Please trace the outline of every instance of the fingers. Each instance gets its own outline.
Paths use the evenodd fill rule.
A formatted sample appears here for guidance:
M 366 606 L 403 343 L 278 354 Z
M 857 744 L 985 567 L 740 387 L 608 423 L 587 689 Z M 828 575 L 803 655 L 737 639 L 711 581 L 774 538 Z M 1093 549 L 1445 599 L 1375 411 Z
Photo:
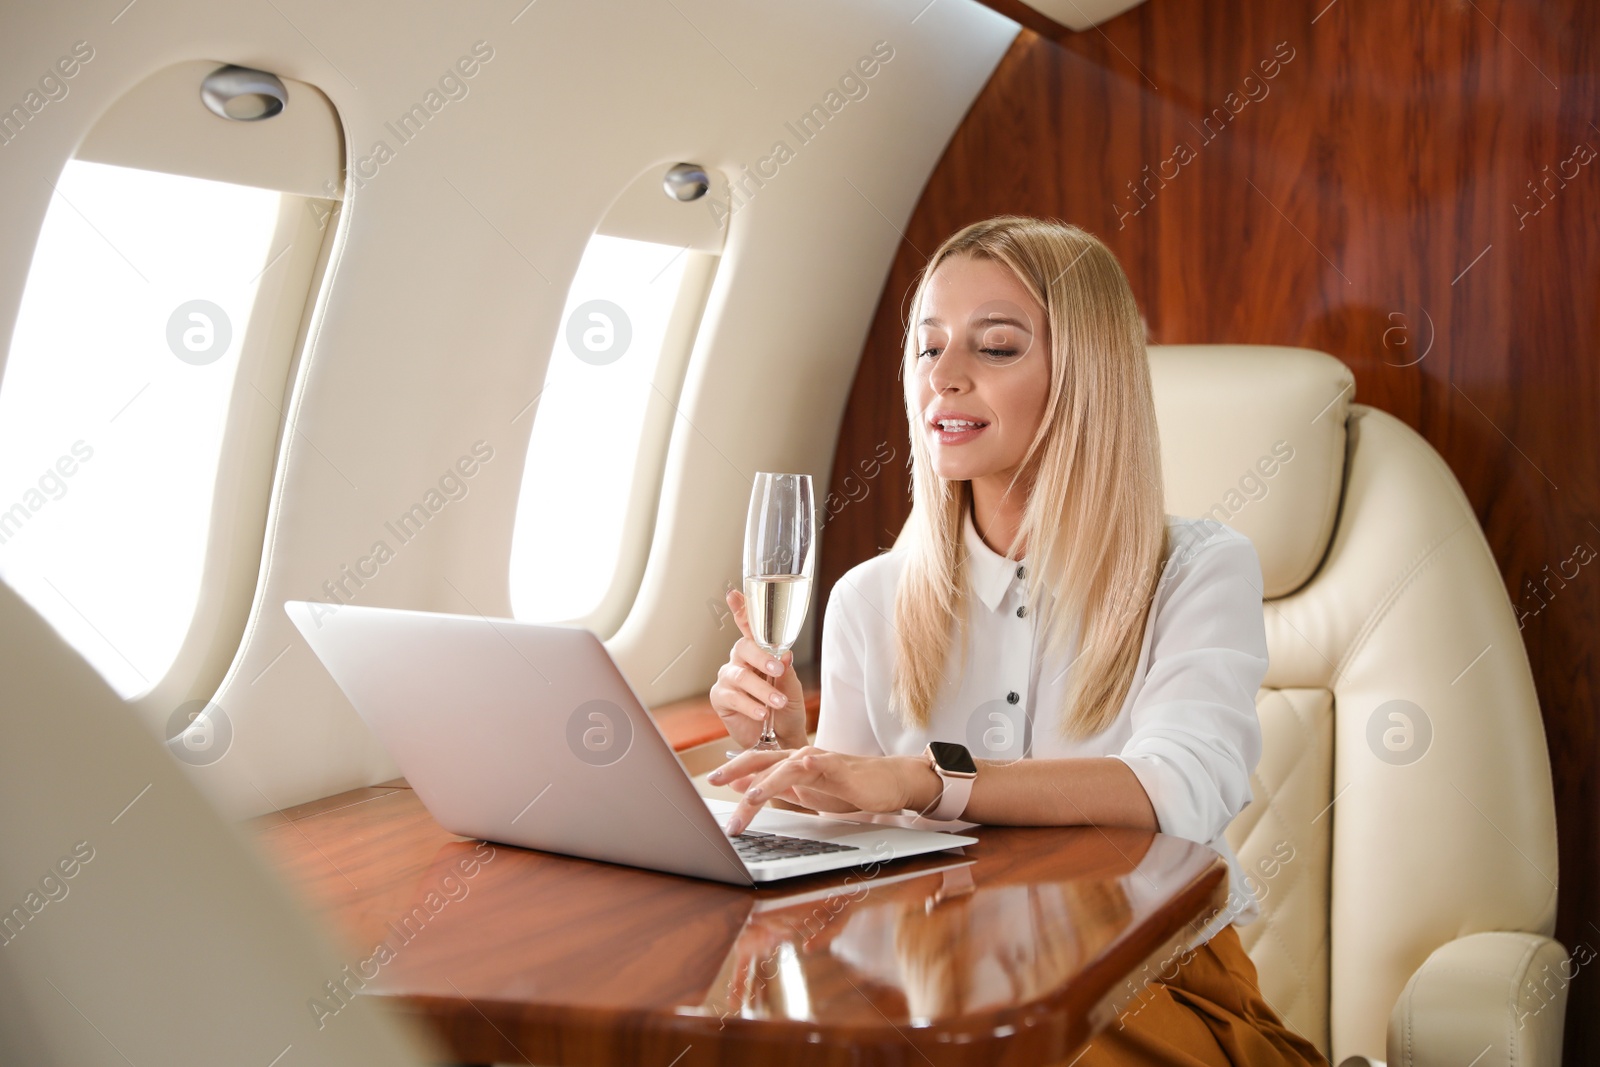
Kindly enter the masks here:
M 732 611 L 736 624 L 746 639 L 755 641 L 749 625 L 745 598 L 742 591 L 735 589 L 730 589 L 725 596 Z
M 762 772 L 785 759 L 791 754 L 791 750 L 764 750 L 750 749 L 739 753 L 711 772 L 707 777 L 710 783 L 719 785 L 754 774 Z
M 740 739 L 744 727 L 734 715 L 763 724 L 770 713 L 778 713 L 779 729 L 795 730 L 792 720 L 797 714 L 804 718 L 803 690 L 792 669 L 793 650 L 776 657 L 764 651 L 752 637 L 744 594 L 738 589 L 728 589 L 726 600 L 742 635 L 733 645 L 728 662 L 719 669 L 718 679 L 710 691 L 711 701 L 732 736 Z
M 785 652 L 782 657 L 776 657 L 762 649 L 757 643 L 747 637 L 735 642 L 734 653 L 739 662 L 776 679 L 782 675 L 788 662 L 792 659 L 792 652 Z
M 781 675 L 786 665 L 792 661 L 792 650 L 784 653 L 782 657 L 775 657 L 763 650 L 754 638 L 748 621 L 746 602 L 740 590 L 729 590 L 726 597 L 744 639 L 736 642 L 734 648 L 735 658 L 758 670 L 774 677 Z
M 768 682 L 755 670 L 746 663 L 730 662 L 719 669 L 719 683 L 713 690 L 713 702 L 728 710 L 741 713 L 759 721 L 764 721 L 767 711 L 787 708 L 789 701 L 787 695 Z
M 757 773 L 744 775 L 725 783 L 730 790 L 737 792 L 745 792 L 752 786 L 759 776 Z M 784 799 L 793 801 L 797 803 L 803 803 L 792 788 L 780 794 Z
M 826 778 L 825 761 L 820 758 L 824 754 L 810 748 L 783 753 L 786 758 L 773 764 L 767 773 L 759 776 L 747 790 L 731 814 L 725 830 L 732 837 L 742 832 L 757 813 L 772 797 L 790 795 L 795 786 L 820 782 Z M 730 760 L 729 769 L 736 773 L 738 769 L 732 768 Z
M 821 751 L 801 749 L 788 753 L 788 758 L 770 769 L 766 774 L 758 776 L 745 791 L 746 800 L 764 802 L 801 785 L 818 785 L 825 781 L 827 775 Z
M 767 708 L 758 699 L 752 696 L 737 684 L 738 679 L 750 672 L 742 665 L 730 663 L 719 669 L 719 683 L 712 688 L 712 704 L 720 711 L 732 712 L 744 715 L 757 721 L 764 722 Z
M 753 801 L 747 795 L 741 799 L 725 825 L 725 833 L 731 837 L 737 836 L 743 832 L 755 815 L 765 804 L 765 800 Z
M 719 669 L 719 681 L 712 694 L 714 703 L 722 704 L 727 710 L 739 712 L 757 720 L 763 719 L 768 710 L 781 710 L 789 707 L 790 695 L 767 679 L 766 674 L 777 674 L 780 678 L 792 659 L 792 651 L 779 658 L 772 657 L 746 638 L 741 638 L 734 646 L 729 662 Z
M 713 784 L 739 783 L 736 789 L 745 790 L 752 779 L 758 779 L 772 768 L 783 764 L 792 753 L 788 750 L 759 750 L 751 749 L 739 754 L 708 775 L 708 781 Z M 742 832 L 762 803 L 752 804 L 747 794 L 740 801 L 725 827 L 728 836 L 735 836 Z

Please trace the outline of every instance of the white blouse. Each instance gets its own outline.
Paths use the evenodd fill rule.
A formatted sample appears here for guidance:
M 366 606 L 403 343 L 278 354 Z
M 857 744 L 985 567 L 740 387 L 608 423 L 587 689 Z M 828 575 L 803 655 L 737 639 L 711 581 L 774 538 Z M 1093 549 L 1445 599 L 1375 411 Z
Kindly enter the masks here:
M 1127 764 L 1146 790 L 1163 832 L 1208 845 L 1224 857 L 1230 868 L 1229 911 L 1206 927 L 1201 942 L 1231 921 L 1243 926 L 1260 916 L 1259 904 L 1223 831 L 1253 797 L 1249 779 L 1261 756 L 1262 739 L 1254 700 L 1268 668 L 1259 561 L 1250 539 L 1215 520 L 1166 517 L 1172 546 L 1145 628 L 1139 662 L 1118 717 L 1101 733 L 1077 742 L 1060 737 L 1055 723 L 1077 649 L 1069 642 L 1065 661 L 1042 662 L 1033 611 L 1026 611 L 1025 566 L 992 550 L 978 534 L 969 511 L 964 524 L 968 602 L 968 666 L 962 669 L 959 635 L 952 635 L 946 678 L 926 729 L 907 729 L 888 709 L 894 658 L 893 625 L 895 591 L 908 553 L 891 550 L 854 566 L 833 586 L 824 615 L 821 660 L 821 707 L 815 743 L 819 748 L 863 755 L 920 754 L 930 739 L 964 743 L 975 758 L 1004 760 L 1112 756 Z

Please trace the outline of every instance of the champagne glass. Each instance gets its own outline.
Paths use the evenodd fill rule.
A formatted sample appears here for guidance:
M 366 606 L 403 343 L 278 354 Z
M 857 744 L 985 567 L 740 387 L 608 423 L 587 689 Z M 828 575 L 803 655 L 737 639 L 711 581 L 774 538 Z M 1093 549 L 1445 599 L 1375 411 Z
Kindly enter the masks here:
M 743 572 L 743 589 L 752 637 L 763 650 L 777 660 L 789 650 L 797 638 L 806 615 L 815 563 L 815 518 L 811 475 L 758 472 L 754 480 L 748 513 Z M 775 709 L 768 707 L 763 731 L 753 750 L 775 750 L 781 748 L 775 730 Z

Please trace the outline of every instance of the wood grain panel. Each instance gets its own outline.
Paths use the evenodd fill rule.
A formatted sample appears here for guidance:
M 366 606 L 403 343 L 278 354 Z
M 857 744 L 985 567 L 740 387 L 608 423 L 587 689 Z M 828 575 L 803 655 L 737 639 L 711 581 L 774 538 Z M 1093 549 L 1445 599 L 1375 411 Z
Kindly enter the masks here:
M 1122 260 L 1156 341 L 1297 344 L 1334 353 L 1354 370 L 1358 400 L 1398 415 L 1437 448 L 1467 491 L 1517 606 L 1543 706 L 1557 793 L 1561 862 L 1558 938 L 1569 948 L 1600 945 L 1600 796 L 1595 727 L 1600 568 L 1580 563 L 1600 549 L 1600 331 L 1595 302 L 1600 279 L 1600 119 L 1600 7 L 1585 0 L 1402 0 L 1394 3 L 1153 0 L 1097 29 L 1047 40 L 1025 28 L 949 145 L 907 227 L 860 361 L 835 458 L 833 488 L 885 446 L 896 452 L 863 496 L 838 513 L 822 545 L 819 605 L 843 571 L 890 545 L 909 511 L 906 430 L 897 371 L 906 304 L 917 270 L 942 239 L 967 222 L 1006 212 L 1060 217 L 1098 233 Z M 1566 1063 L 1600 1062 L 1600 981 L 1584 972 L 1570 986 Z

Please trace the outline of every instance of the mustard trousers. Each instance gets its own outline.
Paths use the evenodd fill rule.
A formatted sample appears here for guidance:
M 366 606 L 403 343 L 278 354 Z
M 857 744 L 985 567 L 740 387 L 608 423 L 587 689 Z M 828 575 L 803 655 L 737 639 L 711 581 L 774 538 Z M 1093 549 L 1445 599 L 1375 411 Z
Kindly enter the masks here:
M 1256 969 L 1243 947 L 1235 927 L 1230 923 L 1194 952 L 1171 981 L 1157 981 L 1079 1053 L 1065 1061 L 1075 1067 L 1329 1067 L 1327 1060 L 1310 1041 L 1289 1028 L 1260 994 Z

